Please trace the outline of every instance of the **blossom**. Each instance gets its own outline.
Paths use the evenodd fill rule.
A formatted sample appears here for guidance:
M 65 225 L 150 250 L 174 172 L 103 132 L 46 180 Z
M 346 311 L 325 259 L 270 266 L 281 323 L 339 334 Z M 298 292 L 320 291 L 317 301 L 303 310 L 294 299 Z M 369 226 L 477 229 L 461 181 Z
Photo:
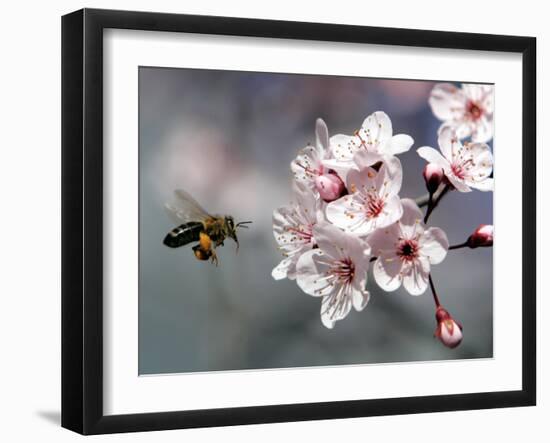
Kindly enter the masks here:
M 403 214 L 400 220 L 385 228 L 377 230 L 366 239 L 372 248 L 372 255 L 377 257 L 373 269 L 373 273 L 375 280 L 380 287 L 386 291 L 394 291 L 402 285 L 411 295 L 419 295 L 425 292 L 428 284 L 431 265 L 439 264 L 446 256 L 449 245 L 447 237 L 443 230 L 433 227 L 425 229 L 422 219 L 422 213 L 414 201 L 410 199 L 402 199 Z
M 342 180 L 334 173 L 329 172 L 329 173 L 322 175 L 317 176 L 315 179 L 315 186 L 318 191 L 321 198 L 326 202 L 330 202 L 335 200 L 342 196 L 345 190 L 345 186 Z
M 444 128 L 439 134 L 438 141 L 441 153 L 434 149 L 427 146 L 419 148 L 416 152 L 424 159 L 441 167 L 450 183 L 460 192 L 470 192 L 472 187 L 482 191 L 493 191 L 493 180 L 490 176 L 492 172 L 493 164 L 493 157 L 490 148 L 484 143 L 461 143 L 452 129 L 448 128 Z
M 349 170 L 355 167 L 355 155 L 361 152 L 368 154 L 371 158 L 371 163 L 392 157 L 398 154 L 408 151 L 415 141 L 408 135 L 404 134 L 393 135 L 392 123 L 389 117 L 383 111 L 377 111 L 366 118 L 361 127 L 353 136 L 349 136 L 341 134 L 335 135 L 329 139 L 333 157 L 324 161 L 325 165 L 335 170 L 344 181 Z
M 493 225 L 481 224 L 470 236 L 467 241 L 468 246 L 471 248 L 482 247 L 489 247 L 493 245 Z
M 347 186 L 349 194 L 327 205 L 326 212 L 327 219 L 334 224 L 347 232 L 361 236 L 369 234 L 376 229 L 385 227 L 400 219 L 402 214 L 402 208 L 401 201 L 398 195 L 402 182 L 402 168 L 398 158 L 393 158 L 392 160 L 382 164 L 377 172 L 372 166 L 365 167 L 360 170 L 352 169 L 347 176 Z
M 367 275 L 370 257 L 370 246 L 362 240 L 345 233 L 327 222 L 318 224 L 312 229 L 318 248 L 305 252 L 299 259 L 296 266 L 296 280 L 299 287 L 307 294 L 317 297 L 322 297 L 321 308 L 321 321 L 327 328 L 332 329 L 335 322 L 346 317 L 353 306 L 357 311 L 361 311 L 367 305 L 370 295 L 366 289 Z
M 314 236 L 312 231 L 314 226 L 320 221 L 324 220 L 322 202 L 316 197 L 311 189 L 299 183 L 294 183 L 293 189 L 295 201 L 289 205 L 276 209 L 273 213 L 273 230 L 275 238 L 285 258 L 273 269 L 272 274 L 274 279 L 279 280 L 284 278 L 295 279 L 296 263 L 301 254 L 311 249 L 315 244 Z
M 434 334 L 444 345 L 450 348 L 455 348 L 461 343 L 463 338 L 462 325 L 454 320 L 452 316 L 443 308 L 439 306 L 436 311 L 437 328 Z
M 493 111 L 494 105 L 493 86 L 487 85 L 464 84 L 459 88 L 449 83 L 441 83 L 434 86 L 429 99 L 429 103 L 435 116 L 444 122 L 440 128 L 449 127 L 454 129 L 460 139 L 471 136 L 472 141 L 482 143 L 487 142 L 493 137 Z
M 322 119 L 317 119 L 316 124 L 316 142 L 314 146 L 309 145 L 302 149 L 291 163 L 291 171 L 293 172 L 295 180 L 305 184 L 318 192 L 322 199 L 326 201 L 331 201 L 340 197 L 345 189 L 342 181 L 335 172 L 324 164 L 325 160 L 331 158 L 331 152 L 329 142 L 328 129 L 325 123 Z
M 426 186 L 430 194 L 435 193 L 442 181 L 444 177 L 444 173 L 442 168 L 438 165 L 434 163 L 427 163 L 423 171 L 423 176 L 425 180 Z

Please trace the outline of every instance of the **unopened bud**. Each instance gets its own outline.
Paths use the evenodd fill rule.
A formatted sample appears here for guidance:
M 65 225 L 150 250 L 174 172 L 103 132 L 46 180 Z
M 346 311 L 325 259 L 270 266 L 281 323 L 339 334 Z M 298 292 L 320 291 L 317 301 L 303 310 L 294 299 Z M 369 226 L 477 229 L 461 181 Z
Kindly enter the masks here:
M 437 307 L 436 313 L 437 327 L 434 334 L 444 345 L 452 349 L 456 347 L 461 343 L 463 338 L 462 327 L 460 323 L 456 322 L 448 312 L 443 307 Z
M 470 248 L 485 247 L 489 247 L 493 245 L 493 225 L 488 225 L 482 224 L 472 233 L 468 239 L 467 243 Z
M 321 197 L 324 201 L 329 202 L 333 201 L 341 197 L 345 190 L 345 186 L 342 180 L 334 172 L 329 172 L 328 174 L 320 175 L 315 178 L 315 185 Z
M 442 181 L 444 177 L 444 173 L 442 168 L 434 163 L 428 163 L 425 167 L 423 171 L 423 176 L 425 180 L 427 188 L 430 194 L 435 193 Z

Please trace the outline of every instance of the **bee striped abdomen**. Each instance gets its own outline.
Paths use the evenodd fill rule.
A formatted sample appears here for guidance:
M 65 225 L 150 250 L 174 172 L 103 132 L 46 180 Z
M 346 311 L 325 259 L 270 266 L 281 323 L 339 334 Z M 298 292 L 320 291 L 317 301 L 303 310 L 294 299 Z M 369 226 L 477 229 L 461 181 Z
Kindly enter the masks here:
M 195 241 L 199 241 L 201 232 L 204 228 L 203 223 L 199 222 L 189 222 L 181 225 L 175 228 L 167 234 L 163 242 L 167 246 L 173 248 L 180 247 Z

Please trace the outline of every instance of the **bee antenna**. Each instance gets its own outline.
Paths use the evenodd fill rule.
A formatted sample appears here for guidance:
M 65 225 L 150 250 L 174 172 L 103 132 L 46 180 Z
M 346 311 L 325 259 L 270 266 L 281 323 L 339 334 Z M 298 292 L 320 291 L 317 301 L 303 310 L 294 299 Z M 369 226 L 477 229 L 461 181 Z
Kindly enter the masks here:
M 245 225 L 247 224 L 251 224 L 253 222 L 251 221 L 242 221 L 244 222 L 240 222 L 236 224 L 236 227 L 240 227 L 247 228 L 249 227 Z

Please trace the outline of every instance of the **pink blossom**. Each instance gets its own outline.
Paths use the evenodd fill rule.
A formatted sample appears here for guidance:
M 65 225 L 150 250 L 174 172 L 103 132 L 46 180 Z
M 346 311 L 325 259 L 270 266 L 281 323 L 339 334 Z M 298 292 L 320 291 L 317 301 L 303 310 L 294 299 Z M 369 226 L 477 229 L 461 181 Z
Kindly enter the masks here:
M 363 310 L 369 300 L 370 294 L 366 289 L 367 275 L 370 257 L 370 247 L 366 242 L 354 236 L 345 233 L 327 222 L 317 224 L 313 229 L 313 234 L 316 240 L 318 248 L 307 251 L 299 259 L 296 266 L 296 280 L 299 287 L 306 293 L 315 297 L 322 297 L 321 308 L 321 321 L 327 328 L 332 329 L 336 321 L 343 319 L 348 315 L 352 307 L 359 311 Z
M 481 224 L 472 234 L 468 239 L 467 243 L 470 248 L 483 247 L 488 247 L 493 245 L 493 225 Z
M 433 88 L 429 101 L 430 105 L 435 116 L 443 121 L 440 129 L 448 127 L 455 131 L 460 140 L 471 136 L 471 141 L 483 143 L 487 142 L 493 137 L 493 117 L 494 99 L 493 86 L 485 85 L 463 84 L 460 88 L 450 83 L 440 83 Z
M 317 119 L 316 124 L 316 141 L 315 145 L 309 145 L 302 149 L 291 163 L 291 169 L 297 182 L 304 184 L 317 192 L 324 201 L 332 201 L 340 197 L 345 191 L 344 183 L 342 181 L 334 171 L 325 165 L 325 161 L 331 158 L 331 151 L 329 145 L 328 129 L 325 123 L 322 119 Z
M 462 342 L 463 338 L 462 325 L 454 320 L 452 316 L 445 309 L 440 306 L 436 311 L 437 328 L 434 334 L 444 345 L 450 348 L 455 348 Z
M 411 295 L 419 295 L 425 292 L 428 285 L 430 270 L 431 266 L 442 262 L 446 256 L 449 246 L 448 240 L 444 231 L 439 228 L 433 227 L 426 229 L 422 221 L 422 213 L 414 201 L 410 199 L 402 199 L 403 213 L 401 219 L 388 227 L 379 229 L 367 237 L 367 242 L 371 245 L 372 255 L 377 257 L 374 264 L 373 273 L 375 280 L 380 287 L 386 291 L 394 291 L 402 285 Z
M 493 157 L 489 147 L 483 143 L 467 143 L 463 145 L 458 139 L 453 130 L 449 128 L 445 128 L 440 133 L 438 139 L 440 152 L 430 147 L 425 146 L 418 149 L 417 152 L 422 158 L 442 168 L 445 175 L 451 184 L 460 192 L 470 192 L 472 187 L 473 188 L 483 191 L 493 191 L 493 178 L 490 177 L 493 169 Z
M 425 180 L 427 189 L 431 194 L 435 193 L 442 181 L 444 177 L 444 173 L 442 168 L 438 165 L 434 163 L 427 163 L 423 171 L 423 176 Z
M 326 202 L 330 202 L 335 200 L 341 197 L 345 190 L 345 186 L 342 180 L 333 172 L 329 172 L 329 173 L 317 176 L 314 181 L 315 182 L 315 186 L 321 198 Z

